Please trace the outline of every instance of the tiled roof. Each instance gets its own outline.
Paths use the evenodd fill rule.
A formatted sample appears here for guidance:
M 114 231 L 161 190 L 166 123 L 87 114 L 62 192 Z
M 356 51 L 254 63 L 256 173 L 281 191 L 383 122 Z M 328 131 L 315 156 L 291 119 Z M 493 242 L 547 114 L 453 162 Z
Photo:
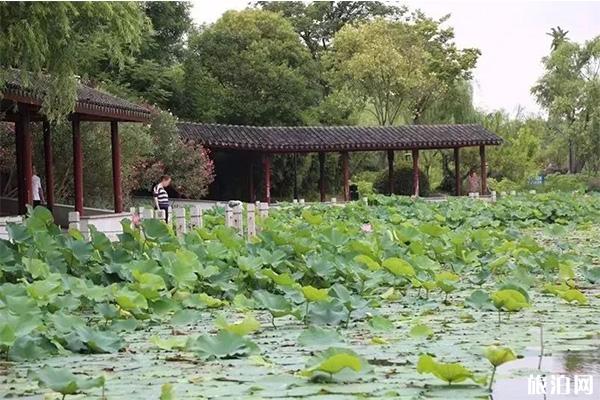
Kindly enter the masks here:
M 117 117 L 122 120 L 145 121 L 149 119 L 151 115 L 150 110 L 132 103 L 126 100 L 87 86 L 83 84 L 79 84 L 77 90 L 77 97 L 75 109 L 77 113 L 109 117 Z M 16 96 L 19 102 L 23 102 L 31 104 L 40 105 L 43 100 L 42 98 L 46 85 L 44 81 L 40 81 L 32 82 L 32 85 L 25 85 L 22 80 L 22 74 L 20 70 L 10 69 L 7 74 L 7 80 L 2 94 L 9 99 Z
M 412 125 L 379 127 L 345 126 L 334 126 L 262 127 L 183 122 L 178 124 L 179 133 L 184 140 L 192 140 L 209 148 L 220 149 L 284 152 L 289 151 L 320 151 L 410 149 L 423 148 L 446 148 L 501 144 L 503 139 L 479 125 L 475 124 L 451 125 Z

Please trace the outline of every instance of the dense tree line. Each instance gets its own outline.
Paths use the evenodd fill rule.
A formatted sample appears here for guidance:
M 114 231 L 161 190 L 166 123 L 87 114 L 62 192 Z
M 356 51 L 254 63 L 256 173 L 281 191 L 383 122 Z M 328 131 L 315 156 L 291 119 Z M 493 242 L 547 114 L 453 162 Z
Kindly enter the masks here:
M 57 125 L 60 154 L 70 154 L 68 131 L 64 126 L 64 116 L 73 106 L 76 77 L 101 89 L 142 102 L 156 110 L 157 118 L 150 126 L 128 126 L 124 132 L 125 156 L 124 170 L 127 191 L 146 190 L 157 176 L 167 171 L 177 177 L 179 193 L 192 197 L 205 195 L 213 174 L 212 160 L 216 160 L 218 173 L 229 174 L 218 164 L 236 167 L 229 156 L 210 154 L 195 145 L 182 143 L 176 135 L 175 118 L 194 121 L 262 125 L 466 123 L 478 122 L 505 137 L 505 145 L 489 152 L 491 176 L 521 184 L 550 164 L 576 171 L 598 171 L 598 158 L 598 82 L 599 38 L 580 44 L 571 42 L 566 31 L 554 29 L 551 52 L 544 60 L 546 71 L 532 90 L 548 113 L 547 119 L 508 115 L 504 112 L 484 113 L 474 109 L 470 81 L 480 50 L 457 47 L 448 18 L 433 19 L 420 12 L 376 2 L 257 2 L 241 11 L 228 11 L 212 25 L 195 26 L 190 19 L 190 2 L 107 3 L 0 3 L 0 65 L 51 76 L 43 108 Z M 275 196 L 290 196 L 293 185 L 280 185 L 295 178 L 302 194 L 317 193 L 318 158 L 309 155 L 300 157 L 283 156 L 275 157 L 274 180 Z M 433 189 L 449 190 L 453 173 L 450 152 L 433 151 L 422 154 L 422 167 Z M 99 171 L 86 188 L 86 197 L 101 205 L 109 202 L 97 188 L 109 187 L 110 163 L 102 157 L 85 157 L 85 168 Z M 351 168 L 354 181 L 370 183 L 386 164 L 382 155 L 365 153 L 352 158 Z M 85 139 L 86 155 L 106 153 L 107 127 L 89 125 Z M 57 161 L 58 182 L 64 182 L 60 197 L 68 201 L 70 186 L 69 156 Z M 339 160 L 332 155 L 327 158 L 328 188 L 332 194 L 339 190 Z M 2 152 L 10 155 L 11 135 L 6 126 L 0 142 Z M 463 170 L 477 163 L 475 152 L 465 151 Z M 0 167 L 4 178 L 10 177 L 13 164 L 4 157 Z M 240 197 L 236 190 L 225 193 L 230 197 Z

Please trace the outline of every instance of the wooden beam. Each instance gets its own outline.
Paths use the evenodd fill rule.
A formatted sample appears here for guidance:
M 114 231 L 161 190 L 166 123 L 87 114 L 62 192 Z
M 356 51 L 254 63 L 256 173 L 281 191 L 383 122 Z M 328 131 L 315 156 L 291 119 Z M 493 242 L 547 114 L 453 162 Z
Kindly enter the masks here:
M 17 186 L 18 208 L 18 213 L 22 215 L 26 213 L 26 205 L 24 193 L 24 185 L 23 162 L 23 142 L 22 125 L 21 121 L 18 117 L 15 123 L 15 152 L 17 172 Z
M 254 181 L 254 157 L 252 153 L 247 154 L 248 164 L 248 184 L 249 200 L 252 204 L 256 201 L 256 197 Z
M 388 168 L 388 192 L 390 196 L 394 194 L 394 150 L 388 150 L 387 152 Z
M 487 164 L 485 150 L 485 145 L 481 145 L 480 148 L 481 173 L 481 193 L 479 194 L 483 195 L 487 194 Z
M 47 207 L 51 210 L 53 210 L 54 202 L 54 166 L 53 155 L 52 136 L 51 125 L 46 119 L 43 123 L 43 134 L 44 150 L 45 170 L 46 192 L 46 199 Z
M 33 205 L 32 177 L 33 175 L 33 148 L 31 127 L 30 120 L 30 113 L 28 107 L 21 107 L 20 113 L 21 119 L 21 127 L 23 150 L 23 175 L 24 189 L 23 187 L 24 201 L 26 204 Z
M 294 199 L 298 199 L 298 193 L 297 174 L 297 154 L 293 152 L 293 181 L 294 179 L 293 186 L 293 197 Z
M 419 151 L 418 149 L 414 149 L 413 151 L 412 149 L 413 171 L 413 192 L 414 196 L 418 197 L 420 193 L 419 180 Z
M 349 181 L 350 177 L 349 170 L 349 153 L 346 151 L 342 152 L 341 153 L 342 166 L 343 188 L 343 197 L 344 201 L 349 201 Z
M 263 169 L 263 201 L 269 204 L 271 201 L 271 154 L 269 153 L 263 153 L 262 157 Z
M 320 197 L 320 201 L 323 202 L 326 200 L 325 185 L 325 153 L 321 151 L 318 155 L 319 159 L 319 185 Z
M 111 138 L 112 160 L 114 207 L 115 213 L 123 213 L 123 208 L 122 180 L 121 177 L 121 145 L 119 137 L 118 125 L 118 121 L 111 121 Z
M 454 160 L 455 182 L 455 194 L 456 196 L 460 196 L 462 191 L 461 189 L 462 181 L 460 171 L 460 148 L 456 147 L 458 148 L 454 148 Z
M 74 183 L 75 211 L 79 212 L 81 217 L 83 214 L 83 153 L 82 147 L 79 116 L 75 113 L 72 118 L 72 133 L 73 163 Z

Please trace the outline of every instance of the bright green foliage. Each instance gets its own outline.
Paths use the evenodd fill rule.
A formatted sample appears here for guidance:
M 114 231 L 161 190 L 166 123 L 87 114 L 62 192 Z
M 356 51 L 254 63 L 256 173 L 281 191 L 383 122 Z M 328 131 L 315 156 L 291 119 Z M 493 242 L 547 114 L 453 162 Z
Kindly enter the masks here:
M 368 363 L 351 350 L 342 348 L 336 348 L 332 347 L 320 353 L 309 361 L 306 369 L 302 371 L 302 375 L 309 377 L 313 376 L 318 373 L 326 373 L 330 378 L 347 370 L 353 371 L 356 373 L 364 372 L 369 368 Z
M 420 356 L 417 365 L 417 372 L 422 374 L 426 373 L 434 375 L 437 378 L 446 382 L 450 385 L 453 383 L 459 383 L 469 379 L 474 380 L 473 372 L 458 363 L 442 363 L 438 362 L 431 356 L 425 354 Z
M 242 321 L 234 323 L 228 323 L 223 316 L 219 316 L 215 322 L 215 324 L 219 329 L 236 334 L 240 336 L 244 336 L 259 330 L 261 327 L 260 321 L 259 323 L 253 315 L 248 315 Z
M 305 286 L 301 287 L 302 294 L 308 302 L 317 302 L 326 301 L 330 298 L 328 293 L 328 289 L 319 289 L 312 287 L 314 286 Z
M 175 400 L 175 397 L 173 393 L 173 388 L 172 384 L 168 383 L 161 385 L 161 393 L 159 399 L 160 400 Z
M 56 120 L 74 109 L 77 82 L 75 77 L 97 60 L 106 60 L 112 64 L 122 65 L 128 56 L 140 46 L 142 33 L 149 26 L 139 4 L 132 2 L 62 2 L 54 4 L 44 3 L 25 3 L 0 3 L 0 52 L 2 59 L 0 67 L 18 66 L 22 71 L 31 71 L 35 76 L 21 75 L 22 79 L 31 84 L 35 77 L 43 72 L 49 73 L 52 77 L 47 82 L 44 104 L 49 117 Z M 3 86 L 5 76 L 0 75 L 0 86 Z
M 453 42 L 453 33 L 440 28 L 440 22 L 427 18 L 423 15 L 417 15 L 411 23 L 378 19 L 360 24 L 344 26 L 336 35 L 333 42 L 333 51 L 328 54 L 333 71 L 331 75 L 336 88 L 350 92 L 355 98 L 364 99 L 368 102 L 367 110 L 371 111 L 379 125 L 393 125 L 401 121 L 417 121 L 432 103 L 433 98 L 443 95 L 455 81 L 468 77 L 477 59 L 478 51 L 473 49 L 458 49 Z
M 103 376 L 95 378 L 79 378 L 69 371 L 65 369 L 58 369 L 47 366 L 32 375 L 33 378 L 37 380 L 39 384 L 63 395 L 67 395 L 76 394 L 91 388 L 100 387 L 104 386 L 105 380 Z
M 516 356 L 510 348 L 507 347 L 489 346 L 484 350 L 484 355 L 487 360 L 493 365 L 491 366 L 497 367 L 505 363 L 515 360 Z
M 411 264 L 406 261 L 399 258 L 393 257 L 383 260 L 382 266 L 387 269 L 395 275 L 397 276 L 409 278 L 415 276 L 415 271 Z
M 416 324 L 411 328 L 409 333 L 411 337 L 420 338 L 418 337 L 423 337 L 427 338 L 432 336 L 433 332 L 431 328 L 424 324 Z
M 182 349 L 186 346 L 188 339 L 186 336 L 174 336 L 167 339 L 163 339 L 156 336 L 150 337 L 150 343 L 163 350 Z
M 189 55 L 184 64 L 186 93 L 188 94 L 185 115 L 201 120 L 225 121 L 229 123 L 260 125 L 295 124 L 301 121 L 301 112 L 316 101 L 318 94 L 312 83 L 316 77 L 315 65 L 308 51 L 302 44 L 288 21 L 274 13 L 258 10 L 227 11 L 216 23 L 198 33 L 192 34 L 189 40 Z
M 491 298 L 495 307 L 499 310 L 502 310 L 512 312 L 516 312 L 521 310 L 524 308 L 531 307 L 525 296 L 520 292 L 516 290 L 510 289 L 504 289 L 494 292 L 491 296 Z
M 586 296 L 580 291 L 576 289 L 570 289 L 559 293 L 559 297 L 570 303 L 575 302 L 580 303 L 578 304 L 585 305 L 589 303 L 589 302 Z
M 54 227 L 45 212 L 34 212 L 24 225 L 9 226 L 11 241 L 0 241 L 0 350 L 13 362 L 26 362 L 70 352 L 87 354 L 119 352 L 150 329 L 155 337 L 141 341 L 157 356 L 211 359 L 218 360 L 251 355 L 256 351 L 253 335 L 261 329 L 261 342 L 284 343 L 296 352 L 318 351 L 318 359 L 306 364 L 314 379 L 359 380 L 370 368 L 363 362 L 359 372 L 352 368 L 352 357 L 339 356 L 326 363 L 333 353 L 323 357 L 320 351 L 331 346 L 358 345 L 376 362 L 394 363 L 399 370 L 406 368 L 394 355 L 382 361 L 381 352 L 402 346 L 427 352 L 454 342 L 448 332 L 489 321 L 488 310 L 513 311 L 531 305 L 548 310 L 563 292 L 567 301 L 576 301 L 582 294 L 590 306 L 578 308 L 578 314 L 587 315 L 597 301 L 595 285 L 584 284 L 584 274 L 594 262 L 596 253 L 553 246 L 548 238 L 558 241 L 561 230 L 538 230 L 543 224 L 570 221 L 586 233 L 584 223 L 600 219 L 597 197 L 575 197 L 564 193 L 501 198 L 493 205 L 460 199 L 435 204 L 401 198 L 373 197 L 369 206 L 356 202 L 340 207 L 313 205 L 310 212 L 323 222 L 312 226 L 302 216 L 303 208 L 282 204 L 265 219 L 258 239 L 248 242 L 223 225 L 222 210 L 209 211 L 205 227 L 179 238 L 161 223 L 133 227 L 125 220 L 125 233 L 114 243 L 96 231 L 91 243 Z M 446 293 L 456 293 L 471 309 L 439 305 Z M 277 331 L 257 323 L 267 313 L 281 319 L 286 328 Z M 219 332 L 195 337 L 188 334 L 214 319 Z M 447 356 L 470 362 L 474 355 L 459 344 Z M 454 384 L 463 371 L 453 366 L 437 371 Z M 507 320 L 497 331 L 510 333 L 510 341 L 519 335 L 513 326 L 520 322 Z M 261 366 L 278 364 L 280 354 L 265 354 Z M 524 310 L 523 319 L 531 322 L 533 311 Z M 554 331 L 550 331 L 545 343 L 555 343 Z M 535 229 L 535 240 L 521 229 Z M 366 219 L 375 229 L 360 229 Z M 358 336 L 348 334 L 350 328 L 364 332 Z M 335 373 L 334 365 L 350 365 Z M 594 333 L 592 326 L 581 338 Z M 304 318 L 305 328 L 296 321 Z M 373 261 L 380 267 L 368 268 Z M 561 283 L 545 287 L 546 282 Z M 543 295 L 544 290 L 557 297 Z
M 250 340 L 231 332 L 223 331 L 214 336 L 204 335 L 189 340 L 186 345 L 186 350 L 192 352 L 205 359 L 224 358 L 234 358 L 246 356 L 259 350 L 255 343 Z
M 597 171 L 600 166 L 597 155 L 600 149 L 596 139 L 598 131 L 598 123 L 600 116 L 600 94 L 597 89 L 600 79 L 596 73 L 592 73 L 597 67 L 600 57 L 600 37 L 596 37 L 581 44 L 571 41 L 565 35 L 557 39 L 550 54 L 543 59 L 545 72 L 532 89 L 532 93 L 537 96 L 538 103 L 548 112 L 548 122 L 555 134 L 554 143 L 556 153 L 561 151 L 560 146 L 569 150 L 568 163 L 570 172 L 579 172 L 584 165 L 593 171 Z

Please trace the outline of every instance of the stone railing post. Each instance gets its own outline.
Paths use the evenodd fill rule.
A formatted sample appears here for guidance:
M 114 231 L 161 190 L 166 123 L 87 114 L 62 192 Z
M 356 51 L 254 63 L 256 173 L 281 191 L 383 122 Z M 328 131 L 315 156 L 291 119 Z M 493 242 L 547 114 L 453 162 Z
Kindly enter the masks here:
M 248 204 L 247 207 L 247 232 L 248 238 L 251 238 L 256 236 L 256 214 L 255 212 L 256 208 L 254 204 Z
M 190 229 L 200 228 L 203 226 L 202 215 L 202 209 L 198 206 L 193 206 L 190 210 Z
M 68 227 L 70 231 L 70 229 L 74 229 L 80 231 L 81 231 L 80 214 L 78 211 L 68 212 L 68 220 L 69 224 Z
M 176 228 L 177 235 L 183 235 L 187 233 L 186 215 L 186 211 L 184 207 L 178 207 L 173 210 L 174 212 L 174 216 L 175 230 Z

